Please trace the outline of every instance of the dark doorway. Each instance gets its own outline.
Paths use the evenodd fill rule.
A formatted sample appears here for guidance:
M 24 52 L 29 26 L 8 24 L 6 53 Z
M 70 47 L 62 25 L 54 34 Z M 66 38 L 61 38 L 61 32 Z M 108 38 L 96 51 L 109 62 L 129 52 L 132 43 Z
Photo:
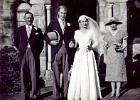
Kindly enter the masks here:
M 62 0 L 62 4 L 66 5 L 68 9 L 67 18 L 68 21 L 72 23 L 75 29 L 79 28 L 78 27 L 78 25 L 77 21 L 79 17 L 79 16 L 85 14 L 83 15 L 87 15 L 91 17 L 95 20 L 97 20 L 97 14 L 96 7 L 97 9 L 97 4 L 96 0 Z
M 139 37 L 140 39 L 140 0 L 129 0 L 128 5 L 128 12 L 129 16 L 128 14 L 129 18 L 128 16 L 129 20 L 129 25 L 128 23 L 129 27 L 128 25 L 130 31 L 133 35 L 134 38 L 138 38 Z
M 140 68 L 137 66 L 140 66 L 140 58 L 139 60 L 140 55 L 139 57 L 140 54 L 138 54 L 134 56 L 133 52 L 134 52 L 133 44 L 140 44 L 140 0 L 128 0 L 127 6 L 128 10 L 127 9 L 128 13 L 127 11 L 128 15 L 128 29 L 127 27 L 128 31 L 128 47 L 126 63 L 128 79 L 128 86 L 133 87 L 137 86 L 137 84 L 140 85 L 140 79 L 138 79 L 139 75 L 138 74 L 136 74 L 140 72 Z M 137 62 L 132 61 L 134 60 Z

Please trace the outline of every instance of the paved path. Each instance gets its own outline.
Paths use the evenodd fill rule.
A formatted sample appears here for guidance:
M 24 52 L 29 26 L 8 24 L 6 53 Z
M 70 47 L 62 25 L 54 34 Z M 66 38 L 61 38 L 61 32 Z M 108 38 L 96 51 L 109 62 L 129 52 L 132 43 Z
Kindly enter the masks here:
M 120 93 L 122 93 L 120 97 L 121 98 L 116 99 L 114 96 L 114 98 L 110 98 L 110 96 L 109 98 L 110 94 L 106 95 L 102 100 L 140 100 L 140 88 L 134 88 L 136 89 L 125 90 Z
M 120 92 L 123 94 L 119 97 L 121 98 L 116 99 L 114 96 L 114 98 L 110 98 L 109 95 L 110 95 L 109 92 L 105 94 L 103 99 L 100 100 L 140 100 L 140 87 L 138 88 L 128 90 L 124 90 Z M 41 98 L 37 100 L 54 100 L 54 99 L 52 95 L 52 87 L 47 87 L 49 88 L 42 88 L 41 91 Z M 21 100 L 21 96 L 20 93 L 18 93 L 13 96 L 8 96 L 3 94 L 2 96 L 1 94 L 0 100 Z

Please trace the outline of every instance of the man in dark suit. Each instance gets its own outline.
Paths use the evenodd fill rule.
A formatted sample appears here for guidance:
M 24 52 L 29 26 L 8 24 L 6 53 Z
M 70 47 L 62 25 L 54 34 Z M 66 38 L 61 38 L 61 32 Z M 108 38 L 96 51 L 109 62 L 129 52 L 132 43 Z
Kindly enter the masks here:
M 43 48 L 43 35 L 41 29 L 40 29 L 36 27 L 32 24 L 34 19 L 34 17 L 32 13 L 30 12 L 26 12 L 24 16 L 24 19 L 26 23 L 27 24 L 18 28 L 17 29 L 14 35 L 14 43 L 19 52 L 19 55 L 21 67 L 21 86 L 23 94 L 23 96 L 24 100 L 30 100 L 30 87 L 31 89 L 31 98 L 33 99 L 37 98 L 37 95 L 39 91 L 39 84 L 40 66 L 40 54 Z
M 57 19 L 52 21 L 47 28 L 47 29 L 44 35 L 45 37 L 46 42 L 51 45 L 52 51 L 51 55 L 52 61 L 52 69 L 54 73 L 54 93 L 55 99 L 59 99 L 61 98 L 65 99 L 67 95 L 68 83 L 68 72 L 72 63 L 73 59 L 73 55 L 74 55 L 72 51 L 74 51 L 73 50 L 69 48 L 69 43 L 70 41 L 73 37 L 73 31 L 71 26 L 70 23 L 66 23 L 65 18 L 66 18 L 67 8 L 65 6 L 61 5 L 62 6 L 59 6 Z M 58 37 L 61 37 L 57 40 L 51 40 L 48 35 L 49 32 L 56 32 L 58 33 Z M 62 86 L 60 86 L 60 74 L 62 74 Z

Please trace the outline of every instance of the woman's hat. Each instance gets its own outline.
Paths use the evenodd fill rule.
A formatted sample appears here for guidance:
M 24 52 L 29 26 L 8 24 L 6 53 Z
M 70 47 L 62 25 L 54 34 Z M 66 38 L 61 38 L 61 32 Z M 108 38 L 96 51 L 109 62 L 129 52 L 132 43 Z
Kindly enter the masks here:
M 113 17 L 111 18 L 107 21 L 105 25 L 107 26 L 113 24 L 122 24 L 122 22 L 120 22 L 117 18 Z

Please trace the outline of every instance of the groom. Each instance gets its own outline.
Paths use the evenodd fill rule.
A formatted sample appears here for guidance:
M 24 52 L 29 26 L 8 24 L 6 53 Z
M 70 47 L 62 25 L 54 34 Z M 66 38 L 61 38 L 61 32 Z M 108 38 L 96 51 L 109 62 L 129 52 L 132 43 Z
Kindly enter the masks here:
M 71 63 L 72 65 L 73 55 L 74 55 L 72 51 L 74 50 L 69 48 L 69 43 L 71 39 L 73 36 L 73 31 L 71 27 L 70 23 L 66 23 L 65 17 L 66 18 L 67 9 L 64 5 L 60 5 L 58 9 L 58 15 L 56 19 L 57 20 L 53 20 L 48 27 L 44 35 L 45 37 L 46 42 L 51 45 L 52 51 L 51 55 L 52 57 L 52 69 L 54 73 L 54 88 L 53 92 L 56 100 L 60 99 L 62 98 L 63 100 L 66 99 L 68 87 L 68 72 L 70 68 Z M 55 32 L 53 31 L 57 32 L 60 38 L 59 40 L 51 40 L 48 35 L 50 31 L 51 32 Z M 60 86 L 60 74 L 62 74 L 62 86 Z

